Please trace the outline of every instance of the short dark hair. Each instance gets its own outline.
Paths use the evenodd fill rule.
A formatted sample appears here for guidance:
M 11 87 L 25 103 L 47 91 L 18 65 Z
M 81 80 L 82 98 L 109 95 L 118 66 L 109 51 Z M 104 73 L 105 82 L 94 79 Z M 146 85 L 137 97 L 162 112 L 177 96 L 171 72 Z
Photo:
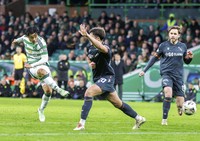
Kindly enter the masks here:
M 25 35 L 28 36 L 31 34 L 37 33 L 38 35 L 39 31 L 38 27 L 34 26 L 32 27 L 28 27 L 25 32 Z
M 168 33 L 173 29 L 177 29 L 179 34 L 181 34 L 181 27 L 177 26 L 173 26 L 168 29 Z
M 105 37 L 106 35 L 106 33 L 103 27 L 96 27 L 92 28 L 89 32 L 89 33 L 93 33 L 94 36 L 98 36 L 102 41 Z

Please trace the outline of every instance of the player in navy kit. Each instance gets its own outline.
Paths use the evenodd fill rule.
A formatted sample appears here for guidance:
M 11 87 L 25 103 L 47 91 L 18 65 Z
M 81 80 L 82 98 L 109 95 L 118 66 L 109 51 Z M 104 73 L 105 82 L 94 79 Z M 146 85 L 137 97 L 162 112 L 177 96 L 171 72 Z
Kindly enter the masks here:
M 176 26 L 172 26 L 168 31 L 169 40 L 162 43 L 160 45 L 153 57 L 151 58 L 144 69 L 144 70 L 139 73 L 139 76 L 143 76 L 148 69 L 159 59 L 160 59 L 160 73 L 162 77 L 162 84 L 164 92 L 165 97 L 163 103 L 163 118 L 161 124 L 163 125 L 167 125 L 167 121 L 168 113 L 170 109 L 171 99 L 172 101 L 172 96 L 176 96 L 176 102 L 178 110 L 179 115 L 182 115 L 182 106 L 184 101 L 183 80 L 183 63 L 184 61 L 187 65 L 191 62 L 193 57 L 193 53 L 190 51 L 187 52 L 187 48 L 186 45 L 178 40 L 180 36 L 180 27 Z
M 124 112 L 127 115 L 135 119 L 136 121 L 135 125 L 134 125 L 133 129 L 137 129 L 146 121 L 145 118 L 139 115 L 127 104 L 121 101 L 115 89 L 114 88 L 114 82 L 115 80 L 113 67 L 112 69 L 111 64 L 111 51 L 109 47 L 107 45 L 103 44 L 103 39 L 105 38 L 106 34 L 104 29 L 100 27 L 95 27 L 90 30 L 89 33 L 87 33 L 85 25 L 80 25 L 80 29 L 79 31 L 81 35 L 87 38 L 90 42 L 92 46 L 88 48 L 88 62 L 91 67 L 92 67 L 94 84 L 92 85 L 86 90 L 84 98 L 84 105 L 83 103 L 81 114 L 81 118 L 77 126 L 74 130 L 81 130 L 85 129 L 85 125 L 86 119 L 92 106 L 93 97 L 98 95 L 102 95 L 103 96 L 117 108 Z

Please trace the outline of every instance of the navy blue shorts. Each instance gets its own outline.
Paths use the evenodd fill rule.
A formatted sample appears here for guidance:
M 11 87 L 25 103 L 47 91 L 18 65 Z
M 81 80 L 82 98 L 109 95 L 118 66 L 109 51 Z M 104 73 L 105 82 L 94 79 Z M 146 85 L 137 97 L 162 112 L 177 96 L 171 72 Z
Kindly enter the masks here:
M 183 79 L 172 76 L 172 75 L 171 75 L 166 74 L 162 75 L 162 84 L 163 88 L 167 86 L 172 88 L 173 94 L 173 96 L 183 96 L 184 98 L 184 86 Z
M 99 86 L 103 92 L 103 94 L 106 93 L 110 93 L 115 91 L 114 84 L 115 80 L 114 76 L 108 75 L 109 76 L 104 76 L 99 79 L 94 83 Z

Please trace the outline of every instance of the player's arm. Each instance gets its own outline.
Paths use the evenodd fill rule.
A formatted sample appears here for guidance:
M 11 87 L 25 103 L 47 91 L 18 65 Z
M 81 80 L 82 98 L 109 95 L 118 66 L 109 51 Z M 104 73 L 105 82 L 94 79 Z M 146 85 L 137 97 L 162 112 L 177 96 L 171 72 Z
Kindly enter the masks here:
M 107 53 L 108 53 L 108 48 L 102 44 L 103 43 L 93 37 L 89 34 L 88 33 L 87 38 L 92 42 L 93 46 L 95 46 L 100 52 Z
M 148 62 L 144 69 L 144 70 L 139 73 L 139 76 L 143 76 L 150 67 L 153 66 L 154 63 L 159 60 L 159 58 L 156 52 L 153 56 Z
M 85 25 L 81 24 L 80 26 L 80 30 L 79 31 L 81 35 L 85 37 L 89 40 L 90 40 L 90 41 L 93 45 L 94 46 L 101 52 L 106 53 L 108 53 L 108 48 L 102 44 L 102 42 L 98 40 L 89 34 L 87 33 Z
M 188 64 L 192 61 L 193 57 L 193 53 L 190 51 L 188 51 L 184 57 L 183 59 L 186 64 Z
M 153 56 L 148 62 L 144 69 L 144 70 L 139 73 L 139 76 L 143 76 L 148 69 L 157 61 L 159 60 L 161 55 L 162 55 L 162 50 L 163 46 L 161 43 L 159 47 L 157 50 L 153 55 Z
M 21 37 L 20 37 L 16 39 L 15 38 L 12 42 L 12 45 L 15 45 L 22 42 L 23 41 L 23 37 L 25 37 L 23 36 Z

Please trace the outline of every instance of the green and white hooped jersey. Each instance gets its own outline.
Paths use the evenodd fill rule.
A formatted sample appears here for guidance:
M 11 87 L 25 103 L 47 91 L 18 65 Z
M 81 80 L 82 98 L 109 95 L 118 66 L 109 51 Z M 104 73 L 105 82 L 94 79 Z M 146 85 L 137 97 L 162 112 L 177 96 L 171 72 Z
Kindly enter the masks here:
M 24 35 L 21 37 L 16 39 L 16 42 L 23 42 L 24 44 L 26 54 L 27 58 L 29 64 L 31 64 L 35 63 L 39 61 L 43 55 L 48 56 L 47 46 L 45 41 L 42 37 L 38 36 L 37 37 L 37 42 L 34 44 L 31 42 L 30 41 L 26 35 Z M 46 63 L 48 63 L 47 61 Z

